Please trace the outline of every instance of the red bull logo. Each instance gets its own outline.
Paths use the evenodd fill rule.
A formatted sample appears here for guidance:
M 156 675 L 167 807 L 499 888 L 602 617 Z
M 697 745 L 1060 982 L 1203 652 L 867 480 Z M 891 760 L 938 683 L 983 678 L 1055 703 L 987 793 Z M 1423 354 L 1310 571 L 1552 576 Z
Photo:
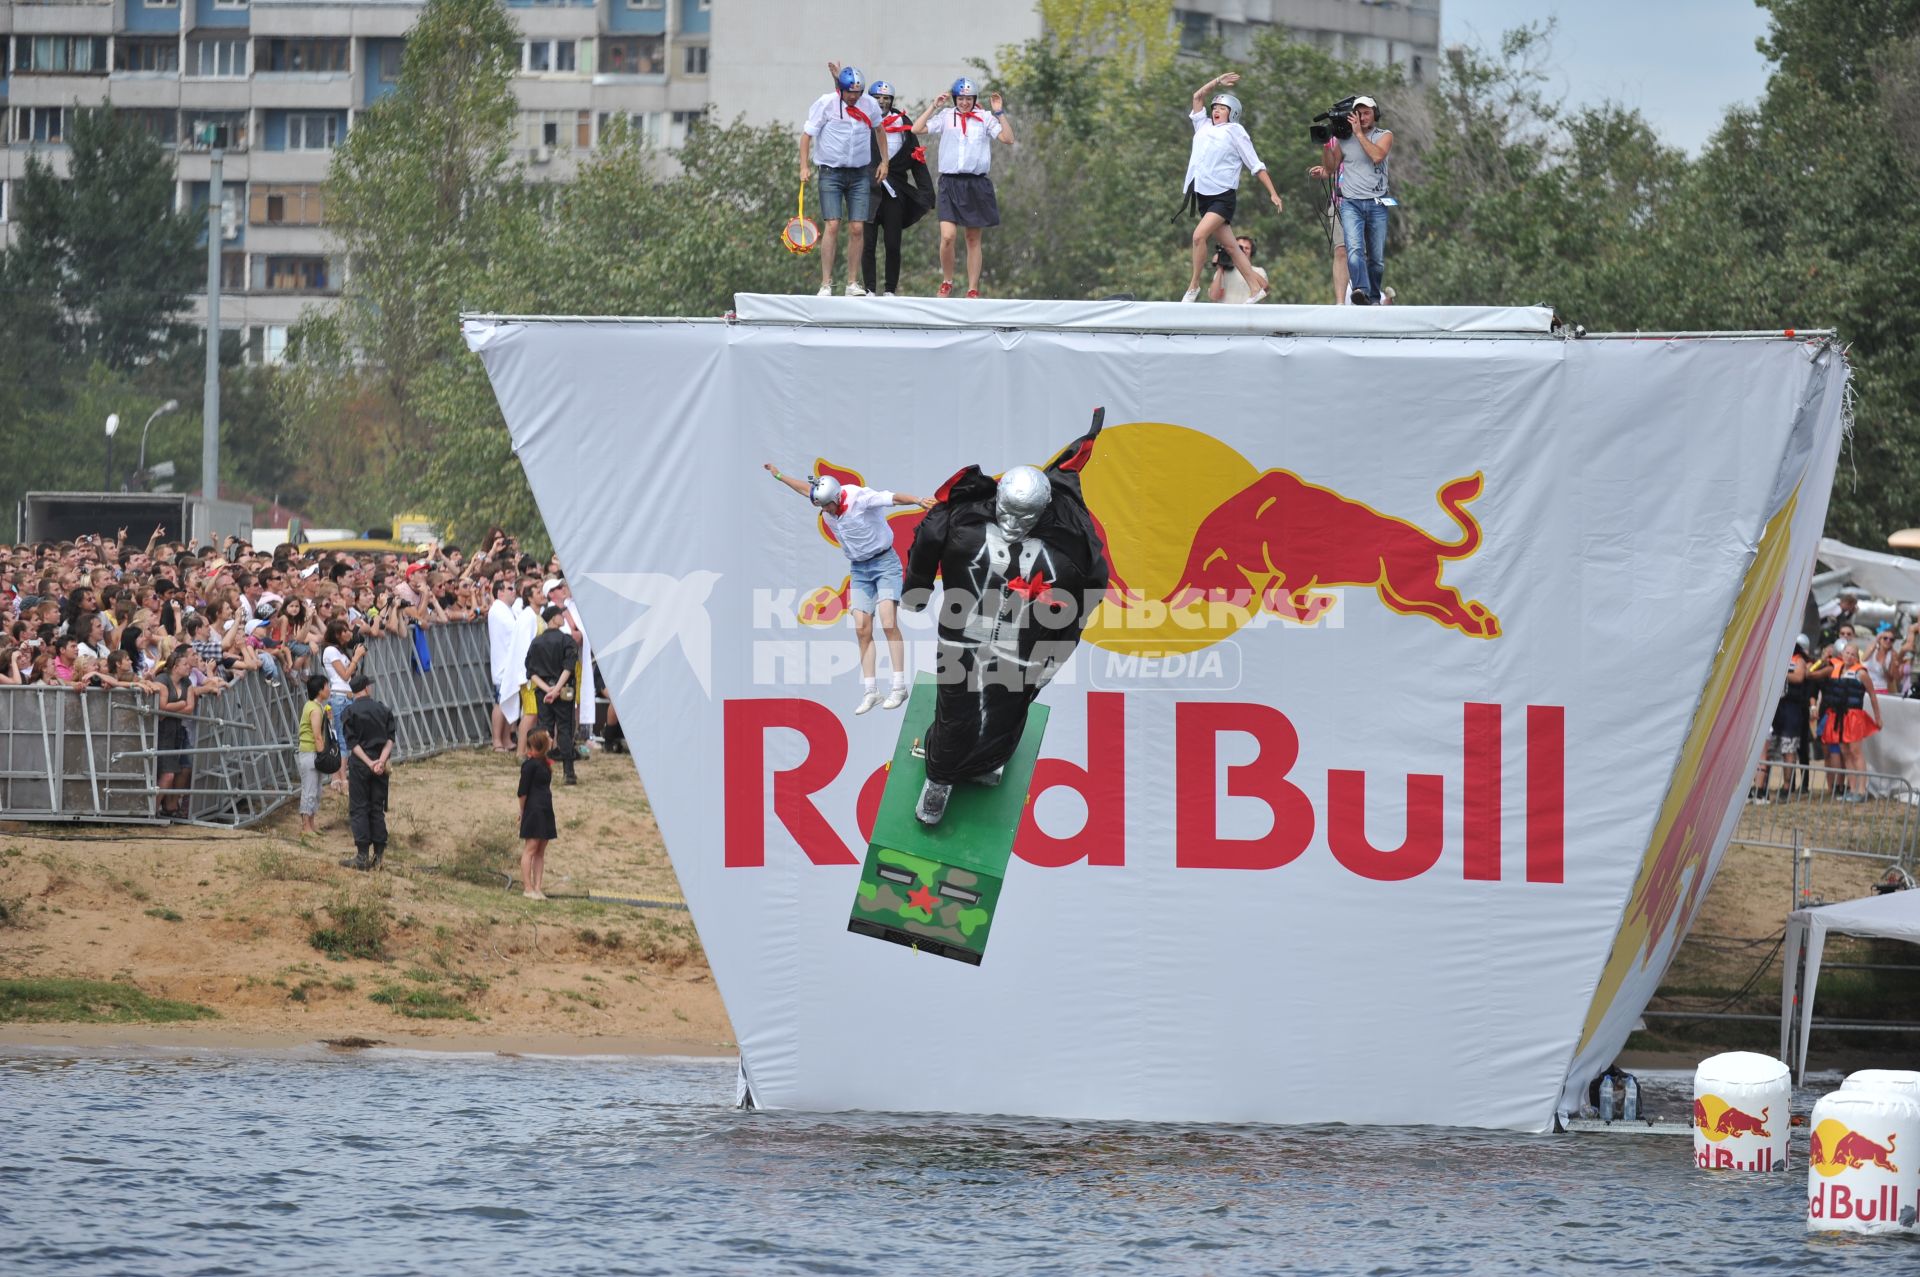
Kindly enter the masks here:
M 1738 1146 L 1749 1140 L 1773 1141 L 1770 1106 L 1763 1106 L 1757 1115 L 1741 1109 L 1712 1094 L 1705 1094 L 1694 1099 L 1694 1124 L 1696 1135 L 1696 1163 L 1703 1169 L 1731 1169 L 1761 1171 L 1775 1169 L 1776 1161 L 1771 1143 L 1763 1144 L 1743 1160 Z M 1736 1142 L 1734 1147 L 1716 1147 L 1731 1139 Z
M 1820 1120 L 1810 1134 L 1809 1155 L 1811 1172 L 1808 1202 L 1808 1219 L 1861 1224 L 1892 1223 L 1911 1224 L 1916 1208 L 1920 1208 L 1920 1193 L 1903 1205 L 1900 1199 L 1900 1186 L 1886 1177 L 1897 1174 L 1897 1133 L 1890 1130 L 1875 1138 L 1831 1117 Z M 1851 1184 L 1835 1178 L 1850 1173 L 1864 1173 Z

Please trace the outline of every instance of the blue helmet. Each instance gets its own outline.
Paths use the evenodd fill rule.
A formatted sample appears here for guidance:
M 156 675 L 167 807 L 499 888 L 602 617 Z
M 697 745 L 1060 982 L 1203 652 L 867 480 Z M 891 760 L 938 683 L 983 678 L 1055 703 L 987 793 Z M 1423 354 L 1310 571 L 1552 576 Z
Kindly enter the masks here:
M 863 74 L 858 68 L 851 66 L 841 68 L 836 78 L 837 87 L 843 91 L 862 87 L 865 82 Z
M 978 96 L 977 89 L 971 79 L 959 78 L 954 81 L 951 87 L 951 95 L 956 100 L 962 96 Z
M 867 88 L 870 95 L 877 98 L 882 96 L 891 97 L 896 96 L 894 87 L 888 82 L 884 80 L 877 80 Z

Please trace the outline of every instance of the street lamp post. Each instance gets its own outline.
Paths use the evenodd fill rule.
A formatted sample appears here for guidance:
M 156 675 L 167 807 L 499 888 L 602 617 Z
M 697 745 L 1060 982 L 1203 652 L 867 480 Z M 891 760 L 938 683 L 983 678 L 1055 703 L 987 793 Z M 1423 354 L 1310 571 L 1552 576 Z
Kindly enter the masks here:
M 160 416 L 175 411 L 179 406 L 177 400 L 170 399 L 158 407 L 148 418 L 142 430 L 139 463 L 136 473 L 142 476 L 143 487 L 146 470 L 145 459 L 147 433 L 154 421 Z
M 108 415 L 105 422 L 106 453 L 103 490 L 111 493 L 113 486 L 113 443 L 119 424 L 118 413 Z

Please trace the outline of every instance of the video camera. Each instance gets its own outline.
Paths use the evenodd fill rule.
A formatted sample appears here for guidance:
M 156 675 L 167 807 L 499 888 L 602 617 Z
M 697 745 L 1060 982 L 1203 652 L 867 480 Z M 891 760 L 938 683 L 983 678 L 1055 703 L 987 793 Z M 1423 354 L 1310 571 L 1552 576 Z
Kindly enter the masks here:
M 1356 96 L 1349 96 L 1336 103 L 1327 111 L 1313 117 L 1310 127 L 1310 137 L 1315 144 L 1323 146 L 1329 141 L 1335 139 L 1345 140 L 1353 135 L 1351 116 L 1356 100 Z

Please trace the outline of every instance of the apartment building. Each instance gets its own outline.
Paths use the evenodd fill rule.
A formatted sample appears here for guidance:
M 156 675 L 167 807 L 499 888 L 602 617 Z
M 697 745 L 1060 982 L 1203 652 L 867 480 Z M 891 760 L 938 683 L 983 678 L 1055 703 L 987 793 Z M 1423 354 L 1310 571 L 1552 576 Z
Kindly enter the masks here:
M 75 110 L 110 103 L 177 151 L 177 205 L 205 209 L 209 186 L 208 129 L 223 143 L 222 326 L 241 331 L 254 358 L 277 361 L 300 314 L 337 296 L 347 266 L 326 233 L 324 183 L 333 150 L 363 112 L 397 87 L 405 41 L 423 0 L 0 0 L 0 98 L 5 146 L 0 148 L 0 235 L 11 235 L 11 206 L 30 154 L 66 173 L 66 138 Z M 720 118 L 798 125 L 810 100 L 827 88 L 826 60 L 852 61 L 897 83 L 905 101 L 924 101 L 966 71 L 966 60 L 1036 36 L 1042 28 L 1034 0 L 971 0 L 963 7 L 922 0 L 718 0 L 644 0 L 502 0 L 521 29 L 518 155 L 536 177 L 565 182 L 617 116 L 655 144 L 671 150 L 710 106 Z M 1261 26 L 1281 26 L 1343 58 L 1404 66 L 1413 80 L 1425 78 L 1438 52 L 1440 0 L 1181 0 L 1175 14 L 1184 47 L 1196 50 L 1218 37 L 1230 56 L 1245 55 Z
M 1217 38 L 1229 59 L 1249 57 L 1255 36 L 1264 29 L 1278 27 L 1340 59 L 1401 68 L 1411 82 L 1421 83 L 1437 73 L 1440 44 L 1441 0 L 1178 0 L 1175 12 L 1183 53 L 1196 53 Z
M 39 155 L 64 176 L 69 158 L 65 141 L 75 110 L 111 103 L 177 151 L 177 206 L 205 209 L 210 181 L 208 130 L 223 144 L 222 327 L 241 331 L 254 358 L 277 360 L 290 327 L 306 309 L 338 295 L 346 265 L 325 232 L 324 183 L 334 148 L 364 111 L 396 88 L 406 34 L 417 19 L 421 0 L 9 0 L 0 4 L 0 33 L 8 53 L 0 86 L 6 145 L 0 152 L 0 228 L 9 234 L 12 200 L 30 155 Z M 708 102 L 709 0 L 505 0 L 522 31 L 518 152 L 534 174 L 564 182 L 617 114 L 660 146 L 676 146 Z

